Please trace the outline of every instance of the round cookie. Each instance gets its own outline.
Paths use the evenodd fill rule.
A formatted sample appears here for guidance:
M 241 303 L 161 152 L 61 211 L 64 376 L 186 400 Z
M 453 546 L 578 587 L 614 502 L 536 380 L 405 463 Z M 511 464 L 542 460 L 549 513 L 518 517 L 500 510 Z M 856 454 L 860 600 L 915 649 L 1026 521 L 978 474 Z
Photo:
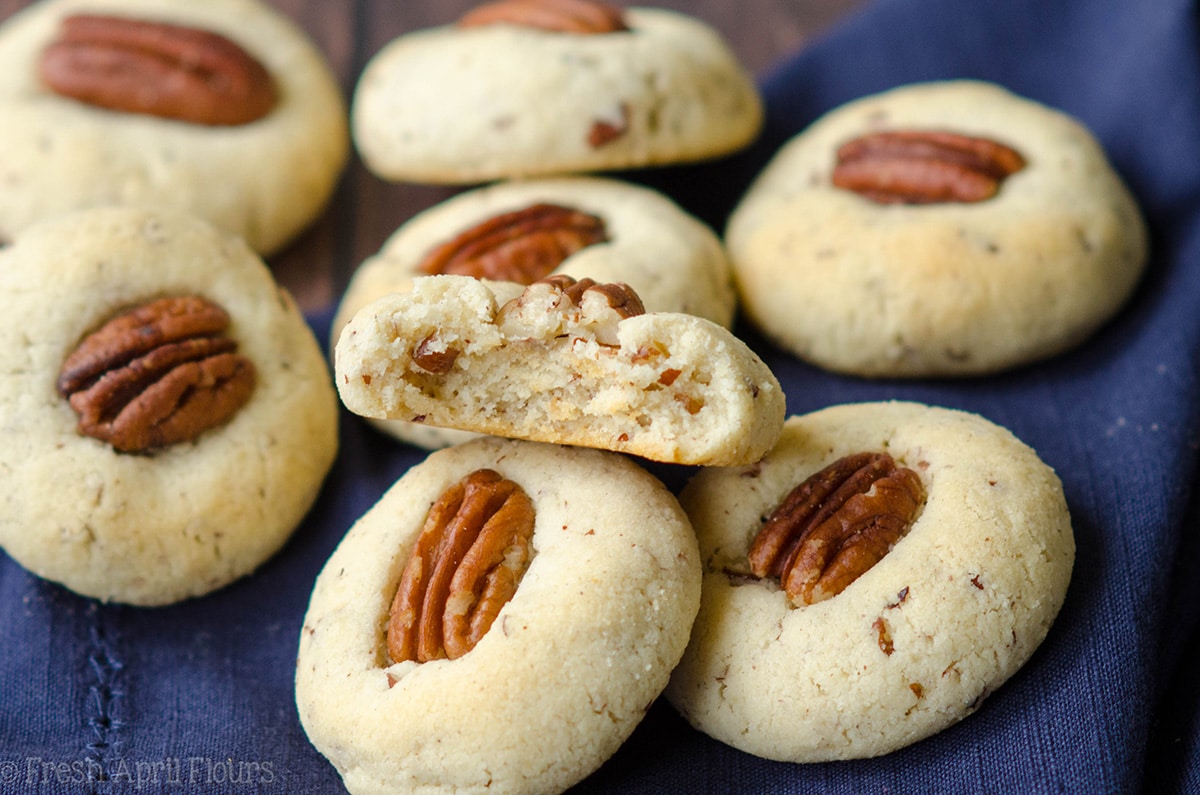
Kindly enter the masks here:
M 368 169 L 385 180 L 461 185 L 504 178 L 619 169 L 686 162 L 727 154 L 749 144 L 762 125 L 762 104 L 755 84 L 714 29 L 691 17 L 661 9 L 629 8 L 622 11 L 626 31 L 585 34 L 556 32 L 515 24 L 492 24 L 468 28 L 453 24 L 408 33 L 390 42 L 369 61 L 355 89 L 351 119 L 354 142 Z
M 753 467 L 703 470 L 688 483 L 680 498 L 698 534 L 704 571 L 702 603 L 690 644 L 665 694 L 691 725 L 725 743 L 761 757 L 802 763 L 883 755 L 933 734 L 968 716 L 1029 659 L 1046 635 L 1064 599 L 1074 560 L 1074 540 L 1061 484 L 1054 472 L 1010 432 L 974 414 L 910 403 L 846 404 L 789 419 L 777 448 Z M 907 534 L 878 562 L 832 598 L 794 608 L 775 578 L 752 577 L 747 568 L 748 550 L 761 525 L 794 486 L 841 457 L 861 452 L 885 452 L 918 474 L 926 492 L 924 504 Z
M 1132 292 L 1147 262 L 1146 232 L 1137 206 L 1091 134 L 1069 116 L 992 85 L 969 80 L 909 85 L 849 103 L 830 112 L 785 144 L 753 184 L 731 216 L 725 235 L 746 316 L 778 345 L 821 367 L 848 374 L 893 377 L 981 375 L 1051 356 L 1079 344 L 1115 313 Z M 1011 146 L 1024 160 L 1024 167 L 1003 179 L 993 198 L 970 203 L 882 204 L 831 183 L 839 146 L 879 131 L 950 132 Z M 883 166 L 876 162 L 873 179 L 882 179 Z
M 336 341 L 341 328 L 363 307 L 390 292 L 409 290 L 413 279 L 424 274 L 422 264 L 431 252 L 495 217 L 543 204 L 575 209 L 600 219 L 606 241 L 587 246 L 566 257 L 551 273 L 591 278 L 601 283 L 622 282 L 634 287 L 648 311 L 681 312 L 703 317 L 728 328 L 732 323 L 736 301 L 731 268 L 721 242 L 711 230 L 657 191 L 616 180 L 591 177 L 576 177 L 504 182 L 464 192 L 413 217 L 394 232 L 377 254 L 365 260 L 355 272 L 340 303 L 333 322 L 331 339 Z M 383 420 L 372 423 L 391 436 L 429 449 L 470 439 L 469 433 L 405 422 Z
M 348 156 L 349 142 L 345 103 L 335 78 L 320 52 L 293 22 L 260 0 L 214 0 L 200 4 L 165 0 L 51 0 L 34 4 L 6 20 L 0 28 L 0 107 L 5 121 L 0 133 L 0 239 L 11 239 L 30 224 L 72 210 L 114 204 L 136 204 L 189 212 L 245 239 L 258 253 L 269 254 L 283 247 L 324 209 Z M 231 39 L 265 67 L 275 85 L 277 100 L 268 114 L 250 123 L 217 126 L 107 109 L 54 93 L 38 76 L 40 53 L 58 36 L 63 18 L 75 14 L 98 14 L 195 28 Z
M 296 703 L 310 741 L 338 770 L 353 795 L 400 792 L 490 793 L 561 792 L 588 775 L 619 747 L 660 692 L 685 645 L 699 600 L 700 574 L 694 535 L 675 498 L 654 478 L 621 455 L 488 437 L 434 453 L 409 471 L 350 530 L 318 577 L 301 633 L 296 673 Z M 456 658 L 391 663 L 384 637 L 390 602 L 430 505 L 454 483 L 480 468 L 490 468 L 519 485 L 531 498 L 535 514 L 530 563 L 514 594 L 473 649 Z
M 312 504 L 337 450 L 337 401 L 319 344 L 289 296 L 277 287 L 263 262 L 238 238 L 220 233 L 194 216 L 129 208 L 102 208 L 71 213 L 29 228 L 0 253 L 0 405 L 0 546 L 27 570 L 90 597 L 142 605 L 164 604 L 212 591 L 253 570 L 282 546 Z M 226 333 L 257 374 L 249 400 L 226 421 L 188 440 L 139 452 L 124 452 L 77 429 L 80 417 L 55 386 L 65 361 L 84 339 L 116 315 L 155 299 L 196 295 L 226 309 L 231 321 Z

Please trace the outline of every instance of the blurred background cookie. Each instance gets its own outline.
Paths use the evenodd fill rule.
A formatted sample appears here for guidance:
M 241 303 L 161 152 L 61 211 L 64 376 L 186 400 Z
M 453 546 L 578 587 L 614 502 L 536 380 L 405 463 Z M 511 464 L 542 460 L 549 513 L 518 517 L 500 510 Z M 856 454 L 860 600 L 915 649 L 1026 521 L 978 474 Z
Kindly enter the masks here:
M 29 224 L 67 211 L 111 204 L 137 204 L 190 212 L 247 241 L 261 255 L 279 250 L 322 212 L 346 163 L 349 147 L 345 101 L 323 55 L 290 19 L 259 0 L 219 0 L 187 4 L 170 0 L 126 0 L 118 5 L 102 0 L 51 0 L 30 6 L 6 20 L 0 30 L 0 184 L 0 238 L 10 239 Z
M 372 56 L 355 88 L 351 120 L 354 142 L 368 169 L 386 180 L 442 184 L 474 183 L 497 179 L 661 165 L 715 157 L 740 149 L 754 138 L 762 124 L 762 103 L 752 78 L 716 31 L 700 21 L 676 12 L 647 8 L 613 9 L 592 0 L 506 0 L 471 11 L 455 23 L 401 35 Z
M 854 375 L 912 377 L 985 374 L 1051 356 L 1079 344 L 1113 316 L 1135 289 L 1147 260 L 1146 230 L 1137 205 L 1092 135 L 1069 116 L 993 85 L 968 80 L 910 85 L 854 101 L 827 114 L 784 145 L 747 192 L 728 221 L 726 237 L 746 317 L 778 345 L 823 368 Z
M 700 576 L 695 537 L 675 498 L 653 477 L 626 457 L 598 451 L 487 438 L 439 451 L 411 469 L 351 528 L 317 578 L 300 636 L 295 695 L 300 719 L 311 742 L 338 770 L 348 791 L 360 795 L 411 791 L 560 793 L 592 772 L 624 742 L 662 690 L 684 647 L 699 600 Z M 470 549 L 459 564 L 452 549 Z
M 141 605 L 159 605 L 210 592 L 255 569 L 285 542 L 315 499 L 337 449 L 337 404 L 326 363 L 315 337 L 288 295 L 278 288 L 262 261 L 242 242 L 191 216 L 130 208 L 102 208 L 71 213 L 29 228 L 0 253 L 0 476 L 0 546 L 26 569 L 86 596 Z
M 751 467 L 701 470 L 679 496 L 698 534 L 704 575 L 702 601 L 690 644 L 666 691 L 668 699 L 693 726 L 718 740 L 758 756 L 797 763 L 860 758 L 888 753 L 942 730 L 972 713 L 1028 660 L 1046 636 L 1064 600 L 1074 561 L 1075 546 L 1069 513 L 1058 476 L 1032 450 L 1006 430 L 977 415 L 913 403 L 851 403 L 788 419 L 778 447 Z

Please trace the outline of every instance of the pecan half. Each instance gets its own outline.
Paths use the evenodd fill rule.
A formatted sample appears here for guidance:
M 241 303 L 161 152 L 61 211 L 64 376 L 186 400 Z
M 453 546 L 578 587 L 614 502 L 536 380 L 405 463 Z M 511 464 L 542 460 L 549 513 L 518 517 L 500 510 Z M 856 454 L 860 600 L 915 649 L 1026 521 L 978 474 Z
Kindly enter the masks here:
M 212 32 L 170 24 L 113 16 L 78 14 L 64 18 L 57 38 L 43 49 L 38 67 L 42 81 L 58 94 L 110 110 L 150 115 L 205 125 L 240 125 L 259 119 L 271 111 L 277 100 L 275 85 L 265 67 L 233 41 Z
M 503 606 L 511 599 L 529 563 L 534 523 L 533 503 L 519 485 L 489 469 L 476 470 L 444 492 L 432 506 L 404 570 L 390 609 L 386 635 L 388 653 L 393 663 L 410 660 L 421 662 L 444 658 L 455 659 L 470 651 L 489 629 Z
M 139 452 L 194 439 L 204 431 L 225 423 L 247 402 L 255 386 L 256 374 L 252 361 L 236 352 L 236 342 L 223 334 L 230 322 L 226 310 L 202 297 L 190 296 L 158 299 L 114 317 L 86 338 L 64 361 L 56 386 L 79 416 L 78 432 L 108 442 L 119 452 Z
M 472 276 L 476 278 L 516 282 L 527 285 L 549 274 L 568 257 L 582 249 L 608 240 L 605 223 L 601 218 L 567 207 L 545 203 L 538 203 L 520 210 L 500 214 L 486 220 L 431 250 L 419 266 L 420 271 L 430 275 L 449 274 Z
M 621 9 L 593 0 L 500 0 L 478 6 L 459 19 L 458 27 L 475 27 L 497 24 L 509 24 L 555 32 L 582 34 L 601 34 L 628 30 Z
M 898 130 L 873 133 L 851 140 L 839 147 L 831 181 L 835 186 L 855 192 L 878 203 L 924 204 L 950 202 L 971 203 L 985 200 L 995 195 L 1004 179 L 1024 167 L 1025 161 L 1017 151 L 994 140 L 935 130 Z
M 920 477 L 911 469 L 898 467 L 888 454 L 867 452 L 843 457 L 795 487 L 770 516 L 753 540 L 748 556 L 752 573 L 759 578 L 778 577 L 793 605 L 812 604 L 835 596 L 884 557 L 909 530 L 926 498 Z

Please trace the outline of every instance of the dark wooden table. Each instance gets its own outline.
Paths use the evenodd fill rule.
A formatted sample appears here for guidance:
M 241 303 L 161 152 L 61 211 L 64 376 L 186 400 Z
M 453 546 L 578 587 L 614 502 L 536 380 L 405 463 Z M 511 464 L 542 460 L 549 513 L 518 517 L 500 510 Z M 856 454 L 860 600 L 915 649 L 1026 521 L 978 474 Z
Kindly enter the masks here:
M 368 173 L 356 157 L 351 157 L 332 202 L 323 215 L 287 249 L 269 259 L 278 280 L 291 290 L 305 311 L 321 310 L 336 301 L 355 267 L 368 256 L 376 252 L 393 230 L 415 213 L 453 194 L 457 189 L 385 183 Z M 385 43 L 402 33 L 454 21 L 479 0 L 269 0 L 271 4 L 300 24 L 326 55 L 348 99 L 365 64 Z M 868 0 L 663 0 L 636 2 L 614 0 L 619 5 L 654 5 L 689 13 L 719 29 L 747 68 L 759 76 L 775 62 Z M 0 20 L 32 3 L 28 0 L 0 0 Z

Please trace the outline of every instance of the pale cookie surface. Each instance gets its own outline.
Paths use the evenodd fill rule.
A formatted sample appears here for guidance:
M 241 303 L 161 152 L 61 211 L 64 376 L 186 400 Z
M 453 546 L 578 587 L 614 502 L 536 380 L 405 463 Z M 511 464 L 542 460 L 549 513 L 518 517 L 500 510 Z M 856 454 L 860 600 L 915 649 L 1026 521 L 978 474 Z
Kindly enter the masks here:
M 449 25 L 408 33 L 389 43 L 368 62 L 355 91 L 351 120 L 355 144 L 369 169 L 384 179 L 447 184 L 677 163 L 728 154 L 750 143 L 762 124 L 762 106 L 755 84 L 717 33 L 698 20 L 663 9 L 626 8 L 627 31 L 585 35 L 546 31 L 506 24 L 467 28 Z
M 683 649 L 699 601 L 700 573 L 694 534 L 674 497 L 654 478 L 626 458 L 609 453 L 490 438 L 436 452 L 408 472 L 351 529 L 317 579 L 301 635 L 296 672 L 296 701 L 301 721 L 313 745 L 333 763 L 354 795 L 394 793 L 554 793 L 563 791 L 593 771 L 619 747 L 658 696 Z M 531 499 L 535 513 L 531 561 L 513 596 L 474 648 L 458 658 L 391 664 L 383 637 L 390 603 L 430 505 L 450 486 L 479 468 L 490 468 L 519 485 Z
M 301 29 L 276 10 L 258 0 L 214 0 L 202 3 L 183 3 L 172 0 L 55 0 L 34 4 L 5 21 L 0 31 L 0 164 L 0 239 L 10 239 L 31 223 L 72 210 L 113 204 L 140 205 L 191 212 L 244 239 L 261 254 L 273 253 L 298 234 L 325 207 L 348 156 L 349 142 L 345 103 L 338 85 L 324 58 Z M 247 124 L 219 127 L 104 109 L 56 94 L 39 79 L 37 66 L 42 49 L 57 36 L 61 19 L 75 13 L 111 15 L 196 28 L 219 34 L 238 44 L 266 68 L 275 82 L 279 100 L 268 115 Z
M 255 569 L 285 542 L 315 498 L 336 451 L 337 400 L 320 346 L 290 297 L 277 287 L 265 265 L 243 242 L 189 216 L 122 208 L 83 211 L 32 227 L 0 253 L 0 449 L 0 545 L 26 569 L 87 596 L 136 604 L 164 604 L 211 591 Z M 199 295 L 222 306 L 232 318 L 228 333 L 258 372 L 250 400 L 225 423 L 193 439 L 144 453 L 118 453 L 109 444 L 78 433 L 76 413 L 55 388 L 61 366 L 82 339 L 120 312 L 159 297 Z
M 702 470 L 685 488 L 680 498 L 697 531 L 704 570 L 703 597 L 690 645 L 666 692 L 671 702 L 694 726 L 724 743 L 765 758 L 804 762 L 871 757 L 891 752 L 950 726 L 970 714 L 1026 662 L 1045 637 L 1064 599 L 1076 551 L 1060 480 L 1029 448 L 1006 430 L 972 414 L 911 403 L 866 403 L 838 406 L 788 420 L 779 445 L 756 467 Z M 747 550 L 763 522 L 792 488 L 840 457 L 861 452 L 886 452 L 921 476 L 927 500 L 910 531 L 875 565 L 829 600 L 794 608 L 776 582 L 747 575 Z
M 732 273 L 724 248 L 713 231 L 658 192 L 619 181 L 599 178 L 561 178 L 500 183 L 461 194 L 420 214 L 399 227 L 377 254 L 364 261 L 354 274 L 339 305 L 332 327 L 332 340 L 357 311 L 387 293 L 408 290 L 413 279 L 424 274 L 422 264 L 431 251 L 453 241 L 463 233 L 499 215 L 520 211 L 536 204 L 552 204 L 590 214 L 602 222 L 607 239 L 573 253 L 551 271 L 602 282 L 625 282 L 637 291 L 648 311 L 681 312 L 700 316 L 727 327 L 732 323 L 735 307 Z M 398 421 L 380 421 L 375 424 L 386 433 L 424 447 L 437 447 L 463 440 L 464 433 Z
M 849 103 L 827 114 L 786 144 L 756 180 L 731 217 L 725 234 L 747 317 L 782 348 L 827 369 L 856 375 L 909 377 L 984 374 L 1051 356 L 1079 344 L 1117 311 L 1133 291 L 1146 264 L 1146 232 L 1137 206 L 1090 132 L 1064 114 L 984 82 L 954 81 L 911 85 Z M 880 204 L 831 183 L 837 147 L 866 133 L 883 130 L 939 130 L 987 138 L 1016 149 L 1026 166 L 1004 179 L 995 197 L 975 203 Z
M 430 276 L 416 280 L 410 293 L 388 295 L 360 310 L 342 331 L 335 349 L 335 379 L 343 402 L 353 412 L 369 418 L 400 419 L 502 436 L 615 450 L 669 463 L 726 465 L 754 461 L 773 446 L 783 422 L 786 401 L 777 379 L 754 353 L 726 329 L 702 318 L 676 313 L 646 313 L 623 319 L 591 290 L 579 308 L 545 282 L 524 289 L 512 282 L 486 282 L 467 276 Z

